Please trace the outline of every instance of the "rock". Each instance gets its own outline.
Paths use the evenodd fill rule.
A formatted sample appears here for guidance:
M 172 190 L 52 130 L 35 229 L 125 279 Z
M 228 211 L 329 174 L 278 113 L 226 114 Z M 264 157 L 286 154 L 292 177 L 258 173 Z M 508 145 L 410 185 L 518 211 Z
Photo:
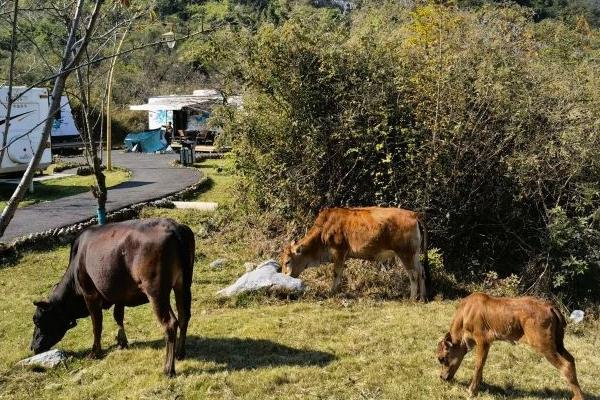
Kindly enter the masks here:
M 17 365 L 24 366 L 37 366 L 45 368 L 53 368 L 66 361 L 67 357 L 63 351 L 55 349 L 48 351 L 17 362 Z
M 584 311 L 580 310 L 574 310 L 570 315 L 569 319 L 573 321 L 576 324 L 580 323 L 584 318 Z
M 274 260 L 268 260 L 260 265 L 255 269 L 242 275 L 234 284 L 217 292 L 219 295 L 228 297 L 246 292 L 265 290 L 272 292 L 283 292 L 291 294 L 298 294 L 304 292 L 304 284 L 300 279 L 287 276 L 278 272 L 280 268 L 279 264 Z
M 209 266 L 214 269 L 218 269 L 223 267 L 228 264 L 228 260 L 224 258 L 219 258 L 210 263 Z
M 250 272 L 257 268 L 257 264 L 252 262 L 251 262 L 247 262 L 243 265 L 246 272 Z

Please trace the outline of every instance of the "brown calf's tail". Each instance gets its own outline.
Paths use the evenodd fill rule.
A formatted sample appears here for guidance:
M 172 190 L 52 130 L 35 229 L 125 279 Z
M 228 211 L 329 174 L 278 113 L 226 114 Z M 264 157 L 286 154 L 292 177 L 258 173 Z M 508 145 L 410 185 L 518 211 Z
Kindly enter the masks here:
M 429 300 L 433 295 L 433 291 L 431 285 L 431 277 L 430 272 L 428 255 L 427 248 L 427 231 L 423 221 L 423 214 L 419 215 L 418 224 L 421 235 L 421 252 L 423 255 L 423 266 L 425 275 L 426 295 L 426 299 L 423 300 Z

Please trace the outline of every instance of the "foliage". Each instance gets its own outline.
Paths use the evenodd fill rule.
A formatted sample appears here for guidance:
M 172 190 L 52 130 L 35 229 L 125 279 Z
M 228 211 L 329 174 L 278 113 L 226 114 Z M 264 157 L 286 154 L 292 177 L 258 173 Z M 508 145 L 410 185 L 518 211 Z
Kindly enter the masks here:
M 594 245 L 598 227 L 591 224 L 583 246 L 571 239 L 557 249 L 554 240 L 556 228 L 554 208 L 561 207 L 569 221 L 589 220 L 600 206 L 600 64 L 598 60 L 600 37 L 596 31 L 582 31 L 557 21 L 532 22 L 532 14 L 525 9 L 507 6 L 484 6 L 475 11 L 439 6 L 421 6 L 410 10 L 389 2 L 373 7 L 366 6 L 349 17 L 328 9 L 296 8 L 282 25 L 263 24 L 247 45 L 243 62 L 245 91 L 244 106 L 225 127 L 225 134 L 234 139 L 238 166 L 256 206 L 307 224 L 323 206 L 380 204 L 425 211 L 433 244 L 441 249 L 447 269 L 469 279 L 482 279 L 487 271 L 496 271 L 501 278 L 513 274 L 525 276 L 520 282 L 522 289 L 535 285 L 534 261 L 555 247 L 559 255 L 548 259 L 558 280 L 549 290 L 561 295 L 565 301 L 600 300 Z M 569 292 L 585 278 L 595 288 L 583 296 Z

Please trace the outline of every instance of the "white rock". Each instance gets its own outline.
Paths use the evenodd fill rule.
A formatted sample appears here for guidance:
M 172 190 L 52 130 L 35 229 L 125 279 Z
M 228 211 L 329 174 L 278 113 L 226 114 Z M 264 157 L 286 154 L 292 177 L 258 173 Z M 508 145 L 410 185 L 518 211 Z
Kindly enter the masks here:
M 252 262 L 245 262 L 243 266 L 246 272 L 249 272 L 255 270 L 257 266 L 257 264 Z
M 302 293 L 304 290 L 304 284 L 300 279 L 287 276 L 278 272 L 280 268 L 279 264 L 274 260 L 268 260 L 260 265 L 255 269 L 242 275 L 234 284 L 217 292 L 221 296 L 229 297 L 235 295 L 246 292 L 265 290 L 275 292 Z
M 581 310 L 575 310 L 571 313 L 569 318 L 576 324 L 582 322 L 584 318 L 584 312 Z
M 32 365 L 47 368 L 53 368 L 64 362 L 67 358 L 66 354 L 62 351 L 57 349 L 53 349 L 43 353 L 35 355 L 26 359 L 19 361 L 16 365 L 25 366 Z

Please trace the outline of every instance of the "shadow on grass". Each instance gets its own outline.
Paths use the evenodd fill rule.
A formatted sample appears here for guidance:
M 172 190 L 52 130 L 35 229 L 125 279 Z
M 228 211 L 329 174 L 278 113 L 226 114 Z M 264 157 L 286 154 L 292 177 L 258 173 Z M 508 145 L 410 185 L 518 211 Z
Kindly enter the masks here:
M 512 386 L 505 387 L 493 384 L 482 382 L 479 391 L 484 393 L 486 392 L 495 397 L 516 398 L 520 398 L 531 397 L 543 399 L 570 399 L 572 396 L 572 392 L 567 389 L 551 389 L 547 388 L 533 389 L 525 389 Z M 583 388 L 585 397 L 588 400 L 600 400 L 600 396 L 585 392 L 585 388 Z M 465 394 L 470 381 L 466 381 L 464 382 L 459 382 L 460 385 L 465 387 Z
M 240 370 L 282 366 L 324 366 L 337 359 L 333 354 L 315 350 L 294 348 L 268 340 L 244 338 L 210 338 L 194 336 L 188 336 L 186 342 L 186 358 L 212 362 L 222 365 L 207 369 L 197 368 L 203 372 L 216 372 L 224 370 Z M 130 348 L 149 346 L 153 348 L 164 349 L 165 345 L 164 340 L 156 340 L 152 341 L 131 343 Z

